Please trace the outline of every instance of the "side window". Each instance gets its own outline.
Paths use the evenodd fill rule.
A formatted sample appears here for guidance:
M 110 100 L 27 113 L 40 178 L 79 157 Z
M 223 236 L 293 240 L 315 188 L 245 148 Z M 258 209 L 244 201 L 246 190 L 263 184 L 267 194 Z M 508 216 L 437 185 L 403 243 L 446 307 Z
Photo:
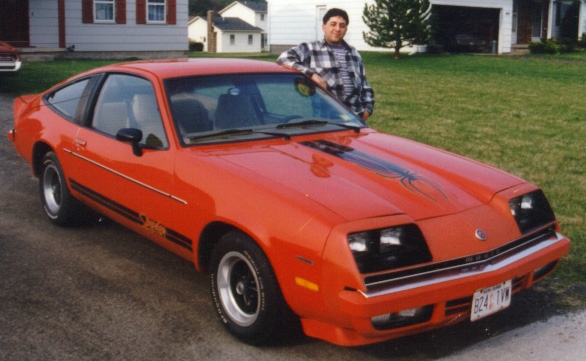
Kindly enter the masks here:
M 90 79 L 85 79 L 72 84 L 71 84 L 59 89 L 45 97 L 45 99 L 53 109 L 59 112 L 65 119 L 73 120 L 74 117 L 83 95 L 85 89 Z
M 148 80 L 138 77 L 120 74 L 111 74 L 107 78 L 101 89 L 94 111 L 92 122 L 92 127 L 113 137 L 121 128 L 136 128 L 141 130 L 143 134 L 141 145 L 151 148 L 166 148 L 168 144 L 153 87 Z

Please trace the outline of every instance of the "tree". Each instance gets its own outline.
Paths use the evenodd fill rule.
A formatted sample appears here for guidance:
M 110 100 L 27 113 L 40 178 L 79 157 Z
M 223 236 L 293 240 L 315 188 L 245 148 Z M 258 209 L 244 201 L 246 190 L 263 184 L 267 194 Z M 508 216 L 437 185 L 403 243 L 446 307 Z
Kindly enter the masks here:
M 217 11 L 221 10 L 236 0 L 189 0 L 189 16 L 201 16 L 206 17 L 207 11 L 212 10 Z M 248 2 L 263 2 L 266 0 L 245 0 Z
M 229 4 L 233 2 L 233 0 L 189 0 L 189 15 L 194 16 L 203 16 L 205 17 L 208 10 L 213 10 L 217 11 L 222 9 Z
M 431 6 L 429 0 L 375 0 L 373 5 L 364 4 L 363 19 L 366 25 L 370 28 L 370 32 L 363 32 L 363 37 L 367 44 L 377 47 L 394 48 L 394 55 L 395 59 L 399 59 L 400 55 L 400 49 L 405 46 L 416 44 L 425 44 L 429 38 L 430 30 L 430 24 Z

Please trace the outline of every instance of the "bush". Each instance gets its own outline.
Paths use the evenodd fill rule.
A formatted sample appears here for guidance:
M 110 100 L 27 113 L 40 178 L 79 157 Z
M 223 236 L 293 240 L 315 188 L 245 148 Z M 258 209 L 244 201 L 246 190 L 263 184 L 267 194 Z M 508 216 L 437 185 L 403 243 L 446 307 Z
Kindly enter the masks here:
M 579 41 L 576 39 L 563 38 L 557 39 L 543 39 L 539 42 L 531 42 L 529 45 L 529 50 L 534 54 L 556 54 L 578 52 L 585 52 L 586 44 L 583 36 L 583 40 Z
M 189 51 L 192 52 L 202 52 L 204 48 L 204 44 L 200 42 L 191 41 L 190 39 L 189 44 Z

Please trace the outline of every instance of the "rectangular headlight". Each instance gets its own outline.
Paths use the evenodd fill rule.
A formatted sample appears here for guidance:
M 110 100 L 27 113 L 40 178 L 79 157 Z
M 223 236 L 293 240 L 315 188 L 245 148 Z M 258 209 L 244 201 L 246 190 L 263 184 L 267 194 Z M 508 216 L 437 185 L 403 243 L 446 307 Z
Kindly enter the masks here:
M 423 263 L 429 262 L 432 258 L 423 236 L 419 228 L 414 224 L 408 224 L 399 226 L 354 233 L 348 235 L 348 245 L 353 254 L 360 273 L 369 273 L 398 268 Z
M 516 221 L 520 231 L 524 234 L 555 221 L 555 216 L 551 207 L 544 193 L 540 189 L 510 200 L 509 204 L 511 212 Z

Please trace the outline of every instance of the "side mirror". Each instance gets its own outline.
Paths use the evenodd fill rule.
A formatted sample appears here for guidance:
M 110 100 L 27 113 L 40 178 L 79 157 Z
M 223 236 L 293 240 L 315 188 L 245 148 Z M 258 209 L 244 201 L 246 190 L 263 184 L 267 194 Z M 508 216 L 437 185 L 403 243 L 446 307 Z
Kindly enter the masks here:
M 123 128 L 118 131 L 116 135 L 116 139 L 123 142 L 129 142 L 132 147 L 134 155 L 138 156 L 142 156 L 142 149 L 139 144 L 143 137 L 142 131 L 138 129 L 134 128 Z

